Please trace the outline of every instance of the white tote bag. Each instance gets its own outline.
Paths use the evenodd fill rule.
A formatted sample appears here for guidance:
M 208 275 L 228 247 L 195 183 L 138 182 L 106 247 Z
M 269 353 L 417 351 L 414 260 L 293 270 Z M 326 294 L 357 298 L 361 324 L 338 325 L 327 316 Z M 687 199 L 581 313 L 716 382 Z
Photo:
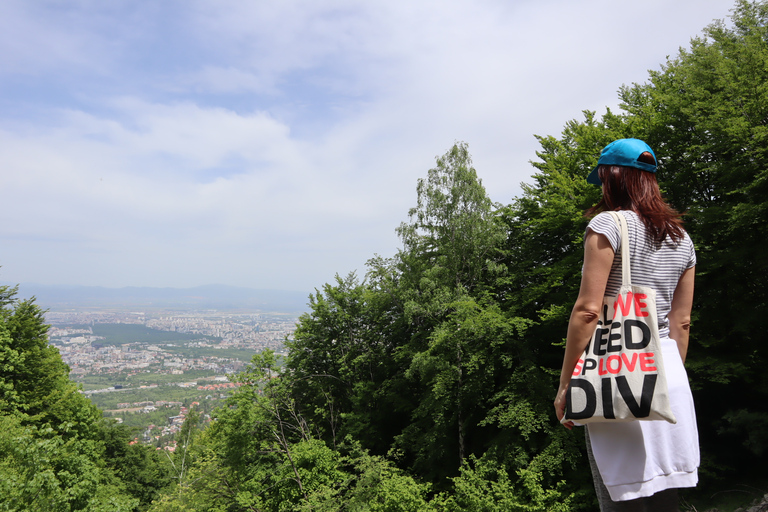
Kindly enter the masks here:
M 622 284 L 617 296 L 604 296 L 601 315 L 591 340 L 575 367 L 566 398 L 566 411 L 562 421 L 573 421 L 580 424 L 595 422 L 645 420 L 665 420 L 671 423 L 677 423 L 671 410 L 662 357 L 656 310 L 655 290 L 649 287 L 631 285 L 631 280 L 628 232 L 626 218 L 617 212 L 610 212 L 621 230 Z

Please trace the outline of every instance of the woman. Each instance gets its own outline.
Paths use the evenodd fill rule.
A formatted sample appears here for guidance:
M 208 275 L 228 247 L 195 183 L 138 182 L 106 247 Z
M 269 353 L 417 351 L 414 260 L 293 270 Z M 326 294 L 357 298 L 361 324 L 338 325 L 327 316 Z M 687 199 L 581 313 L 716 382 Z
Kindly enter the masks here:
M 656 156 L 645 142 L 635 139 L 620 139 L 605 147 L 595 168 L 588 177 L 588 182 L 602 186 L 602 200 L 586 214 L 597 214 L 589 223 L 585 237 L 585 253 L 581 287 L 570 318 L 559 388 L 554 403 L 558 420 L 564 416 L 567 389 L 575 366 L 595 329 L 604 295 L 615 295 L 621 283 L 621 251 L 628 249 L 633 284 L 653 287 L 657 293 L 656 304 L 663 357 L 672 408 L 678 423 L 672 424 L 662 421 L 638 421 L 623 423 L 591 423 L 587 428 L 587 448 L 601 511 L 677 511 L 677 488 L 696 486 L 699 461 L 698 435 L 691 393 L 683 364 L 687 353 L 696 258 L 692 242 L 683 228 L 678 214 L 663 201 L 656 179 Z M 617 211 L 628 220 L 629 248 L 621 247 L 620 231 L 612 217 L 605 211 Z M 574 423 L 566 421 L 565 426 L 570 429 Z

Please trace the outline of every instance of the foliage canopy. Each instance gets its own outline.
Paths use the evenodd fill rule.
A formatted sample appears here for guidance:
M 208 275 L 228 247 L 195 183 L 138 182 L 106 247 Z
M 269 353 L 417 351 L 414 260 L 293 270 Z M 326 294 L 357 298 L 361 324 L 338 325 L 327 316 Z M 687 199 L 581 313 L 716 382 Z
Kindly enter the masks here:
M 540 136 L 534 176 L 510 205 L 490 201 L 464 142 L 456 142 L 417 183 L 417 203 L 397 230 L 403 246 L 392 258 L 373 256 L 362 279 L 353 273 L 325 285 L 309 297 L 310 311 L 301 317 L 284 366 L 268 351 L 258 355 L 237 379 L 243 384 L 215 414 L 215 422 L 203 430 L 192 413 L 184 426 L 175 455 L 163 458 L 129 442 L 130 432 L 101 422 L 100 413 L 78 392 L 55 348 L 48 345 L 42 313 L 33 300 L 18 301 L 15 288 L 0 288 L 0 508 L 52 510 L 267 511 L 591 510 L 594 498 L 581 438 L 557 425 L 551 404 L 560 365 L 568 315 L 579 288 L 586 209 L 596 203 L 601 192 L 584 181 L 602 147 L 618 137 L 646 139 L 659 156 L 659 182 L 669 201 L 682 212 L 698 252 L 697 289 L 688 366 L 697 404 L 703 456 L 702 488 L 719 478 L 740 478 L 760 461 L 768 448 L 768 413 L 758 405 L 768 400 L 766 337 L 760 321 L 766 304 L 768 204 L 768 2 L 738 0 L 729 23 L 716 22 L 641 83 L 620 87 L 621 112 L 584 112 L 584 119 L 567 121 L 560 136 Z

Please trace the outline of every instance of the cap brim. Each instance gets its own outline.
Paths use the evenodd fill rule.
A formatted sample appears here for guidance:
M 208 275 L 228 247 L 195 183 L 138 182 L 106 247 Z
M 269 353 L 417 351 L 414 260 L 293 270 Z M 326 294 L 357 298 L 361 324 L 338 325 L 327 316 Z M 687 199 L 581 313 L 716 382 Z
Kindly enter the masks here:
M 598 169 L 599 165 L 593 169 L 587 178 L 587 182 L 594 185 L 601 186 L 602 184 L 598 174 Z

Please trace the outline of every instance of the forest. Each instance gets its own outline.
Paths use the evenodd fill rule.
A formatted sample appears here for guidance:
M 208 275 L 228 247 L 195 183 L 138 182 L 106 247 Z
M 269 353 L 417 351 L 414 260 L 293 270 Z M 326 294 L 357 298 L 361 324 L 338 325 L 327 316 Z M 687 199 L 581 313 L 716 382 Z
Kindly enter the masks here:
M 681 510 L 733 509 L 768 491 L 768 470 L 762 462 L 768 449 L 768 392 L 766 330 L 760 327 L 768 280 L 768 14 L 768 1 L 738 0 L 726 21 L 715 22 L 649 74 L 645 84 L 618 85 L 620 111 L 583 112 L 583 118 L 566 121 L 561 134 L 536 136 L 541 148 L 532 156 L 533 176 L 509 205 L 492 203 L 473 165 L 468 144 L 456 141 L 417 184 L 417 202 L 397 229 L 402 246 L 391 257 L 372 255 L 363 275 L 343 274 L 313 293 L 283 361 L 269 351 L 258 354 L 236 380 L 244 384 L 212 413 L 213 421 L 203 429 L 195 413 L 188 417 L 173 455 L 134 443 L 131 430 L 109 422 L 68 377 L 68 369 L 47 339 L 42 310 L 30 299 L 19 299 L 17 288 L 0 287 L 0 510 L 82 511 L 588 511 L 597 509 L 581 430 L 566 431 L 555 418 L 552 402 L 557 385 L 568 318 L 579 289 L 586 210 L 599 201 L 600 189 L 585 182 L 603 147 L 616 138 L 633 137 L 648 141 L 659 159 L 659 182 L 667 200 L 680 212 L 697 250 L 696 290 L 687 367 L 697 409 L 702 457 L 699 487 L 682 492 Z

